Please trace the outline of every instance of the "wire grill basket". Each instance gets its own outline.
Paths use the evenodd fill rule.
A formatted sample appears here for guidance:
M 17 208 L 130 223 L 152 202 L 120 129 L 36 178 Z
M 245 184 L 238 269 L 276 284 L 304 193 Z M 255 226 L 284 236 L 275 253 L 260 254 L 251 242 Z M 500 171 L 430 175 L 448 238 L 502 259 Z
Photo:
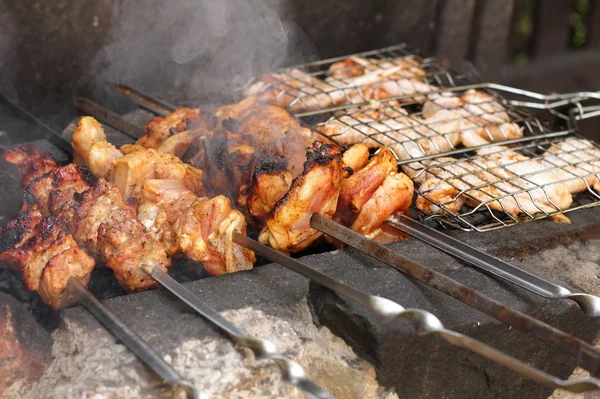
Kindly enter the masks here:
M 455 86 L 461 77 L 450 73 L 443 65 L 434 59 L 421 57 L 403 44 L 376 50 L 289 67 L 257 78 L 248 83 L 244 89 L 244 95 L 255 95 L 261 100 L 284 108 L 293 113 L 305 116 L 355 104 L 360 104 L 376 99 L 404 96 L 418 96 L 442 88 Z

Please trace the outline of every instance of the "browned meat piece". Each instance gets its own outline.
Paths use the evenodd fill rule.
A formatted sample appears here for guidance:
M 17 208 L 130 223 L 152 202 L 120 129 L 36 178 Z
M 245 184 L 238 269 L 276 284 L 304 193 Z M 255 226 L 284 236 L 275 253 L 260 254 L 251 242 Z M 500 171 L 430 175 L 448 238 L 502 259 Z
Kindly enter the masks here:
M 334 218 L 343 224 L 350 225 L 353 219 L 352 215 L 361 210 L 364 204 L 370 199 L 374 192 L 378 189 L 389 174 L 397 170 L 397 162 L 392 153 L 387 147 L 381 147 L 378 153 L 368 162 L 366 166 L 356 172 L 351 176 L 343 180 L 340 191 L 338 209 Z
M 22 177 L 21 186 L 26 188 L 34 178 L 54 170 L 57 166 L 56 162 L 48 152 L 41 155 L 31 146 L 21 146 L 18 151 L 9 151 L 4 154 L 4 159 L 12 164 L 16 165 Z
M 50 216 L 44 218 L 40 212 L 35 207 L 22 213 L 5 227 L 0 229 L 0 265 L 11 268 L 22 274 L 24 286 L 31 291 L 37 291 L 46 305 L 56 310 L 63 308 L 72 304 L 76 300 L 65 292 L 69 278 L 78 278 L 85 286 L 89 281 L 91 272 L 95 265 L 94 259 L 78 246 L 74 239 L 54 217 Z
M 354 57 L 333 64 L 330 68 L 329 75 L 324 81 L 297 69 L 262 76 L 245 90 L 245 96 L 256 96 L 259 101 L 288 109 L 293 112 L 299 112 L 329 108 L 333 106 L 360 103 L 367 101 L 426 92 L 431 91 L 431 86 L 424 81 L 425 73 L 417 60 L 407 57 L 380 60 L 358 57 Z
M 203 179 L 203 171 L 188 164 L 184 163 L 177 157 L 157 149 L 143 149 L 145 150 L 131 152 L 113 161 L 112 168 L 107 178 L 115 184 L 121 191 L 125 198 L 133 197 L 138 198 L 136 191 L 141 182 L 147 179 L 169 179 L 181 181 L 184 186 L 195 193 L 200 194 L 204 194 Z
M 148 148 L 158 148 L 170 137 L 186 131 L 196 130 L 198 135 L 203 135 L 205 132 L 215 128 L 217 122 L 212 115 L 201 110 L 201 109 L 179 108 L 166 117 L 156 117 L 149 123 L 145 126 L 146 134 L 137 141 L 138 144 Z M 184 151 L 184 149 L 179 148 L 179 151 Z
M 414 188 L 412 180 L 406 174 L 391 172 L 385 179 L 369 199 L 362 207 L 351 227 L 354 231 L 371 238 L 376 236 L 381 232 L 380 227 L 390 216 L 398 212 L 403 213 L 407 212 L 413 198 Z
M 323 234 L 310 227 L 310 218 L 313 213 L 318 213 L 330 219 L 336 210 L 338 197 L 343 175 L 342 153 L 341 148 L 335 145 L 316 142 L 308 149 L 307 158 L 303 172 L 293 180 L 291 188 L 266 218 L 266 225 L 262 230 L 259 237 L 260 242 L 270 244 L 273 248 L 285 252 L 296 252 L 305 248 Z
M 283 109 L 275 106 L 263 105 L 247 99 L 237 104 L 222 106 L 216 114 L 220 118 L 227 116 L 227 119 L 221 119 L 225 127 L 237 136 L 235 140 L 258 149 L 262 149 L 286 156 L 291 171 L 296 175 L 300 173 L 305 160 L 305 149 L 316 139 L 316 135 L 310 129 L 304 128 L 293 116 Z
M 203 189 L 202 182 L 203 176 L 202 171 L 184 163 L 175 156 L 158 149 L 147 149 L 139 145 L 124 145 L 120 151 L 108 142 L 102 126 L 92 117 L 82 117 L 75 129 L 72 138 L 75 163 L 87 166 L 94 175 L 107 178 L 117 185 L 125 198 L 136 197 L 135 191 L 140 182 L 145 179 L 156 178 L 180 180 L 187 188 L 197 193 L 202 193 Z
M 369 147 L 364 144 L 355 144 L 343 153 L 343 163 L 345 167 L 349 167 L 355 172 L 364 167 L 367 163 L 369 159 Z
M 125 202 L 119 190 L 116 186 L 102 178 L 96 180 L 88 173 L 74 164 L 58 167 L 46 174 L 31 173 L 28 177 L 32 180 L 27 189 L 30 197 L 35 199 L 43 214 L 51 214 L 63 221 L 78 243 L 86 248 L 111 268 L 122 286 L 130 291 L 146 289 L 156 284 L 146 273 L 139 269 L 143 266 L 166 268 L 170 266 L 170 261 L 167 257 L 164 244 L 151 235 L 137 219 L 134 204 Z M 29 170 L 27 163 L 36 163 L 40 155 L 34 150 L 20 146 L 5 153 L 6 160 L 17 165 L 20 170 Z
M 254 162 L 246 203 L 248 214 L 257 220 L 262 222 L 269 212 L 273 209 L 275 205 L 289 190 L 293 179 L 293 174 L 287 170 L 287 162 L 281 157 L 264 157 Z
M 246 223 L 242 214 L 238 211 L 231 208 L 231 203 L 225 196 L 218 196 L 211 199 L 198 197 L 184 187 L 180 182 L 172 180 L 146 180 L 144 184 L 144 196 L 138 217 L 141 222 L 151 230 L 156 229 L 161 230 L 162 236 L 170 236 L 173 252 L 183 253 L 192 259 L 202 262 L 206 270 L 213 275 L 217 275 L 251 269 L 255 260 L 254 253 L 232 242 L 232 232 L 246 234 Z

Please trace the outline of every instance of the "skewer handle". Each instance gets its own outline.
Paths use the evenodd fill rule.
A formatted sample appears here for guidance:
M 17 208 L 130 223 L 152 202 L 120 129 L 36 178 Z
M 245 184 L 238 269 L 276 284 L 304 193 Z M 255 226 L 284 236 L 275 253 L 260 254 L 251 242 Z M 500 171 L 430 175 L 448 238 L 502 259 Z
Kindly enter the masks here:
M 465 335 L 445 328 L 440 320 L 431 313 L 420 309 L 406 309 L 397 303 L 382 297 L 372 295 L 362 292 L 324 274 L 297 260 L 259 243 L 238 233 L 234 233 L 233 241 L 260 254 L 265 257 L 310 279 L 336 292 L 341 295 L 360 303 L 380 317 L 388 321 L 398 318 L 410 320 L 420 334 L 437 334 L 449 343 L 455 346 L 467 349 L 550 388 L 562 388 L 574 392 L 583 392 L 595 390 L 600 390 L 600 380 L 593 378 L 586 378 L 571 380 L 562 380 L 477 340 Z
M 311 219 L 311 226 L 316 229 L 404 273 L 419 280 L 440 291 L 515 328 L 527 333 L 552 346 L 576 358 L 579 366 L 588 370 L 594 375 L 600 374 L 600 351 L 588 343 L 551 326 L 537 319 L 512 308 L 432 269 L 407 258 L 387 247 L 379 244 L 335 222 L 315 213 Z
M 593 317 L 600 317 L 600 298 L 590 294 L 575 292 L 534 275 L 526 271 L 485 253 L 454 238 L 430 228 L 404 215 L 399 215 L 396 219 L 386 221 L 389 225 L 453 256 L 465 261 L 470 264 L 517 285 L 543 297 L 551 299 L 569 299 L 575 301 L 586 315 Z
M 141 337 L 131 330 L 118 318 L 99 301 L 77 278 L 69 277 L 67 288 L 89 312 L 149 367 L 164 380 L 184 390 L 188 398 L 192 399 L 209 399 L 204 393 L 200 392 L 189 382 L 185 380 L 148 345 Z

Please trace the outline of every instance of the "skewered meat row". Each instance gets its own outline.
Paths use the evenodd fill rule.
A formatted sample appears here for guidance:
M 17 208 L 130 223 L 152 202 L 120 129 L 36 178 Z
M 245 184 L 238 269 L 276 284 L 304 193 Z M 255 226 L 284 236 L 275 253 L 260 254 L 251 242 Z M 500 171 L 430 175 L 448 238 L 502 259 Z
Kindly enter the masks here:
M 144 290 L 157 284 L 139 268 L 145 266 L 149 268 L 158 267 L 165 270 L 171 265 L 163 243 L 147 231 L 136 218 L 136 201 L 125 201 L 117 187 L 103 178 L 96 178 L 87 171 L 74 164 L 59 167 L 52 161 L 50 155 L 40 155 L 32 146 L 19 146 L 6 152 L 3 158 L 17 166 L 22 175 L 28 201 L 25 206 L 36 204 L 43 215 L 53 215 L 59 220 L 63 222 L 78 244 L 84 247 L 95 257 L 105 263 L 114 273 L 120 284 L 129 291 Z M 33 166 L 43 164 L 45 169 L 37 169 Z
M 245 90 L 244 96 L 255 96 L 262 102 L 275 105 L 293 112 L 300 112 L 323 109 L 341 105 L 358 103 L 398 96 L 402 96 L 430 92 L 433 88 L 425 80 L 426 74 L 417 60 L 412 57 L 404 57 L 379 60 L 355 56 L 348 59 L 332 64 L 329 69 L 327 78 L 322 80 L 297 69 L 262 76 Z
M 131 197 L 138 202 L 137 218 L 146 228 L 165 244 L 168 255 L 184 254 L 194 260 L 202 262 L 206 270 L 213 275 L 251 269 L 255 260 L 254 253 L 232 242 L 233 232 L 246 234 L 246 224 L 244 216 L 238 211 L 232 209 L 229 199 L 223 196 L 218 196 L 211 199 L 197 195 L 202 189 L 202 171 L 184 163 L 176 157 L 165 153 L 158 149 L 149 149 L 139 146 L 124 146 L 120 148 L 133 152 L 117 157 L 97 157 L 96 147 L 105 148 L 112 145 L 106 141 L 106 136 L 100 124 L 92 117 L 82 117 L 73 132 L 72 141 L 76 158 L 92 165 L 99 165 L 109 180 L 114 181 L 125 197 Z
M 222 106 L 215 114 L 218 120 L 217 129 L 203 133 L 183 156 L 183 160 L 203 170 L 206 190 L 214 194 L 226 194 L 245 214 L 251 224 L 260 229 L 259 239 L 284 252 L 294 252 L 302 249 L 322 235 L 309 226 L 309 216 L 316 212 L 330 218 L 336 211 L 344 177 L 365 166 L 369 158 L 369 148 L 363 145 L 356 146 L 343 154 L 339 147 L 326 143 L 315 141 L 316 135 L 308 129 L 302 127 L 296 119 L 283 109 L 273 106 L 261 104 L 251 97 L 236 104 Z M 349 211 L 357 214 L 344 220 L 357 231 L 375 236 L 382 232 L 380 226 L 385 218 L 400 208 L 405 211 L 412 197 L 413 186 L 403 174 L 396 174 L 396 162 L 389 149 L 383 150 L 393 161 L 389 162 L 388 174 L 393 175 L 384 185 L 385 176 L 371 183 L 372 187 L 361 206 Z M 365 204 L 376 191 L 383 185 L 361 216 L 357 217 Z M 394 194 L 392 201 L 376 201 L 375 198 L 384 198 Z M 177 133 L 171 137 L 177 139 Z
M 33 205 L 21 213 L 16 218 L 0 229 L 0 265 L 21 273 L 26 290 L 38 292 L 44 303 L 56 310 L 66 307 L 72 304 L 76 299 L 65 292 L 69 278 L 77 278 L 85 285 L 89 282 L 90 276 L 95 264 L 94 259 L 78 246 L 73 236 L 68 233 L 63 225 L 52 216 L 43 217 L 37 206 Z
M 75 128 L 72 140 L 74 162 L 79 165 L 85 165 L 95 175 L 111 181 L 119 188 L 125 198 L 136 197 L 135 193 L 141 190 L 141 185 L 147 179 L 170 179 L 180 181 L 186 188 L 195 193 L 202 194 L 204 190 L 202 185 L 203 175 L 202 171 L 184 163 L 175 156 L 158 149 L 147 149 L 139 145 L 126 145 L 118 149 L 107 141 L 107 137 L 101 125 L 93 117 L 82 117 Z

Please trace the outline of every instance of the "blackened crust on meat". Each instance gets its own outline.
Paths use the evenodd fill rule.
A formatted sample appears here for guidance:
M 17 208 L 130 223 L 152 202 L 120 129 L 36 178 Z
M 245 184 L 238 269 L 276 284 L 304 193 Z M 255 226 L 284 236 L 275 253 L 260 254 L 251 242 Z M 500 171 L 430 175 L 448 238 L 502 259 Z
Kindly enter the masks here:
M 4 252 L 15 247 L 20 242 L 23 240 L 25 234 L 33 230 L 34 227 L 42 220 L 42 216 L 38 210 L 31 209 L 20 213 L 19 214 L 16 219 L 12 220 L 4 227 L 0 229 L 0 252 Z
M 303 174 L 306 174 L 313 166 L 318 165 L 326 165 L 330 163 L 334 160 L 338 159 L 342 157 L 342 148 L 335 144 L 330 144 L 324 143 L 320 141 L 315 141 L 311 146 L 307 148 L 307 160 L 304 164 Z
M 283 155 L 276 155 L 272 156 L 264 155 L 256 158 L 255 162 L 254 175 L 276 173 L 287 171 L 287 161 Z
M 27 190 L 24 190 L 24 202 L 29 205 L 33 205 L 36 204 L 36 199 L 34 195 Z
M 78 166 L 80 173 L 81 171 L 81 176 L 84 181 L 90 185 L 92 185 L 96 183 L 98 179 L 98 177 L 91 172 L 88 168 L 87 166 Z

